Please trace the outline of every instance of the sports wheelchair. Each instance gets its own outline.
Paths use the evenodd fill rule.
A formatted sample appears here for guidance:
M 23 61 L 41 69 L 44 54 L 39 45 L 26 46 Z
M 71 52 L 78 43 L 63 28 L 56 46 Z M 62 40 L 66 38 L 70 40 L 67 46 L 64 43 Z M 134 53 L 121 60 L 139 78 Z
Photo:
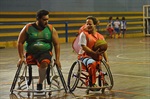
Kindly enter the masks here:
M 105 89 L 110 90 L 112 89 L 114 84 L 113 79 L 113 77 L 109 67 L 104 60 L 102 60 L 100 66 L 101 70 L 99 69 L 97 69 L 96 76 L 96 78 L 97 82 L 96 82 L 98 86 L 96 87 L 92 87 L 88 86 L 91 84 L 89 84 L 91 79 L 90 79 L 88 71 L 84 69 L 82 69 L 82 65 L 83 66 L 81 61 L 79 60 L 78 60 L 74 62 L 71 67 L 68 75 L 68 79 L 67 82 L 69 90 L 71 93 L 77 88 L 87 89 L 86 92 L 88 95 L 89 93 L 89 91 L 100 91 L 100 89 L 102 93 L 103 93 L 107 90 Z
M 50 97 L 52 93 L 52 92 L 57 91 L 65 90 L 66 94 L 68 89 L 62 73 L 59 67 L 53 62 L 48 66 L 46 73 L 46 78 L 43 83 L 43 90 L 36 90 L 35 87 L 35 85 L 38 83 L 34 84 L 34 83 L 39 76 L 34 76 L 33 75 L 32 68 L 37 68 L 37 66 L 32 66 L 37 64 L 27 64 L 27 65 L 23 63 L 19 65 L 17 70 L 10 89 L 11 94 L 13 94 L 14 91 L 18 92 L 19 95 L 22 92 L 26 92 L 29 97 L 31 92 L 34 95 L 39 93 L 41 94 L 42 92 L 45 96 L 47 92 Z M 18 86 L 16 89 L 16 84 L 18 84 Z M 57 70 L 57 74 L 56 72 Z M 35 73 L 33 74 L 35 75 Z

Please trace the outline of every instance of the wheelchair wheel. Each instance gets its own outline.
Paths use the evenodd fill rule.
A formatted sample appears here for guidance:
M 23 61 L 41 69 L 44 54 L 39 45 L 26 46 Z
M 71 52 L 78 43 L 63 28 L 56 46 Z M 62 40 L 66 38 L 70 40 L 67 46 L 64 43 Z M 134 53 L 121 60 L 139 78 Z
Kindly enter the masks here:
M 109 67 L 106 63 L 106 62 L 102 60 L 101 65 L 102 70 L 104 77 L 104 82 L 106 83 L 103 83 L 103 86 L 108 86 L 108 88 L 106 89 L 111 90 L 113 88 L 114 84 L 113 77 L 111 71 Z M 102 92 L 106 91 L 105 90 L 105 89 L 106 88 L 102 89 Z M 99 81 L 100 83 L 100 80 Z M 102 84 L 101 83 L 101 85 L 102 85 Z
M 58 64 L 55 64 L 59 75 L 63 86 L 66 93 L 67 93 L 68 88 L 67 87 L 64 77 L 60 69 L 57 65 Z
M 12 84 L 10 90 L 11 94 L 12 94 L 15 87 L 18 79 L 19 77 L 19 76 L 23 63 L 19 65 L 17 70 Z
M 78 84 L 80 78 L 81 70 L 81 62 L 78 60 L 74 62 L 71 67 L 69 73 L 68 78 L 68 82 L 67 82 L 69 90 L 71 91 L 69 92 L 73 92 L 76 88 Z

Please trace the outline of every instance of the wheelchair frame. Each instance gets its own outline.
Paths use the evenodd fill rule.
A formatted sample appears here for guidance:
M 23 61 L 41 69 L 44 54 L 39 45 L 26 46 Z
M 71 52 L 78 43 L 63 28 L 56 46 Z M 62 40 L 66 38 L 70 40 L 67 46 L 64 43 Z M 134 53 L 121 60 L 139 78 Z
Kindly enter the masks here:
M 103 59 L 101 62 L 101 66 L 102 70 L 101 72 L 98 68 L 97 72 L 98 71 L 96 78 L 98 78 L 98 84 L 99 86 L 95 88 L 96 87 L 89 87 L 89 83 L 90 79 L 89 75 L 87 71 L 84 71 L 80 68 L 82 68 L 82 64 L 80 60 L 78 60 L 74 62 L 71 67 L 68 75 L 68 80 L 67 82 L 69 90 L 71 93 L 77 88 L 87 89 L 86 92 L 88 95 L 89 93 L 89 91 L 99 91 L 101 88 L 102 93 L 106 92 L 105 91 L 105 89 L 111 90 L 113 88 L 114 84 L 113 77 L 111 71 L 109 67 Z
M 31 92 L 34 96 L 34 93 L 45 93 L 45 96 L 47 92 L 49 95 L 49 97 L 52 93 L 52 92 L 56 91 L 65 90 L 65 92 L 66 94 L 68 89 L 62 73 L 60 69 L 57 65 L 58 64 L 50 64 L 47 69 L 46 74 L 46 78 L 43 83 L 44 83 L 43 87 L 44 86 L 43 90 L 36 90 L 34 87 L 34 79 L 38 79 L 39 76 L 32 76 L 32 65 L 27 65 L 23 64 L 23 63 L 19 65 L 14 78 L 10 89 L 11 95 L 15 91 L 19 93 L 23 92 L 27 92 L 27 94 L 29 97 Z M 21 75 L 21 70 L 23 66 L 24 65 L 24 70 L 23 68 L 22 73 Z M 64 88 L 61 88 L 60 83 L 61 81 L 61 83 L 63 87 Z M 18 88 L 15 88 L 16 84 L 18 84 Z M 58 75 L 56 74 L 55 69 L 57 70 L 58 74 Z M 30 85 L 32 85 L 32 88 L 30 88 Z M 47 78 L 47 82 L 46 84 L 46 80 Z M 17 80 L 20 79 L 20 81 Z M 27 72 L 28 70 L 28 74 Z

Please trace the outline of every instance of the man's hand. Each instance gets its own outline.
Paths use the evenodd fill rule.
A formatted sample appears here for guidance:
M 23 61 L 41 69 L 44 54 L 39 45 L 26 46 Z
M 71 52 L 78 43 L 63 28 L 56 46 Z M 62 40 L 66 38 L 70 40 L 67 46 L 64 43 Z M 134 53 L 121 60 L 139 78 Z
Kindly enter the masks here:
M 25 58 L 20 58 L 18 62 L 17 67 L 18 67 L 23 63 L 27 64 Z
M 54 60 L 54 62 L 61 70 L 61 64 L 59 60 Z

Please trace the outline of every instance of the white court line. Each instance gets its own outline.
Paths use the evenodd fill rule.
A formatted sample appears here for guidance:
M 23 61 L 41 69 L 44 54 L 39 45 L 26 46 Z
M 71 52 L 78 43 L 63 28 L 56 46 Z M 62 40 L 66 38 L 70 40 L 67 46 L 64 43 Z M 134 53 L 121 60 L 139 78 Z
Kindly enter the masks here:
M 121 76 L 129 77 L 140 78 L 146 78 L 150 79 L 150 77 L 142 76 L 130 75 L 118 74 L 114 74 L 112 75 Z
M 135 58 L 124 57 L 125 54 L 119 54 L 115 57 L 122 59 L 126 59 L 139 60 L 150 60 L 150 58 L 148 57 L 139 57 L 137 58 L 133 57 Z M 127 53 L 126 55 L 128 55 Z M 133 54 L 133 53 L 132 52 L 132 54 Z M 130 53 L 130 55 L 131 55 L 131 54 Z
M 128 55 L 128 54 L 119 54 L 119 55 L 117 55 L 116 57 L 121 59 L 132 59 L 132 60 L 150 60 L 150 58 L 149 57 L 138 57 L 138 58 L 130 58 L 130 57 L 124 57 L 124 55 Z M 139 40 L 139 43 L 148 43 L 149 44 L 149 42 L 146 42 L 147 41 Z M 129 53 L 130 56 L 131 54 L 137 54 L 137 53 Z M 145 53 L 145 52 L 142 52 L 142 53 Z M 149 54 L 149 52 L 147 54 Z M 139 53 L 138 54 L 139 54 Z
M 150 43 L 142 40 L 138 41 L 141 43 L 150 44 Z
M 137 78 L 143 78 L 150 79 L 150 77 L 144 76 L 131 75 L 119 74 L 113 74 L 111 75 L 118 76 L 130 77 Z M 69 73 L 65 71 L 61 71 L 65 74 L 67 74 Z

